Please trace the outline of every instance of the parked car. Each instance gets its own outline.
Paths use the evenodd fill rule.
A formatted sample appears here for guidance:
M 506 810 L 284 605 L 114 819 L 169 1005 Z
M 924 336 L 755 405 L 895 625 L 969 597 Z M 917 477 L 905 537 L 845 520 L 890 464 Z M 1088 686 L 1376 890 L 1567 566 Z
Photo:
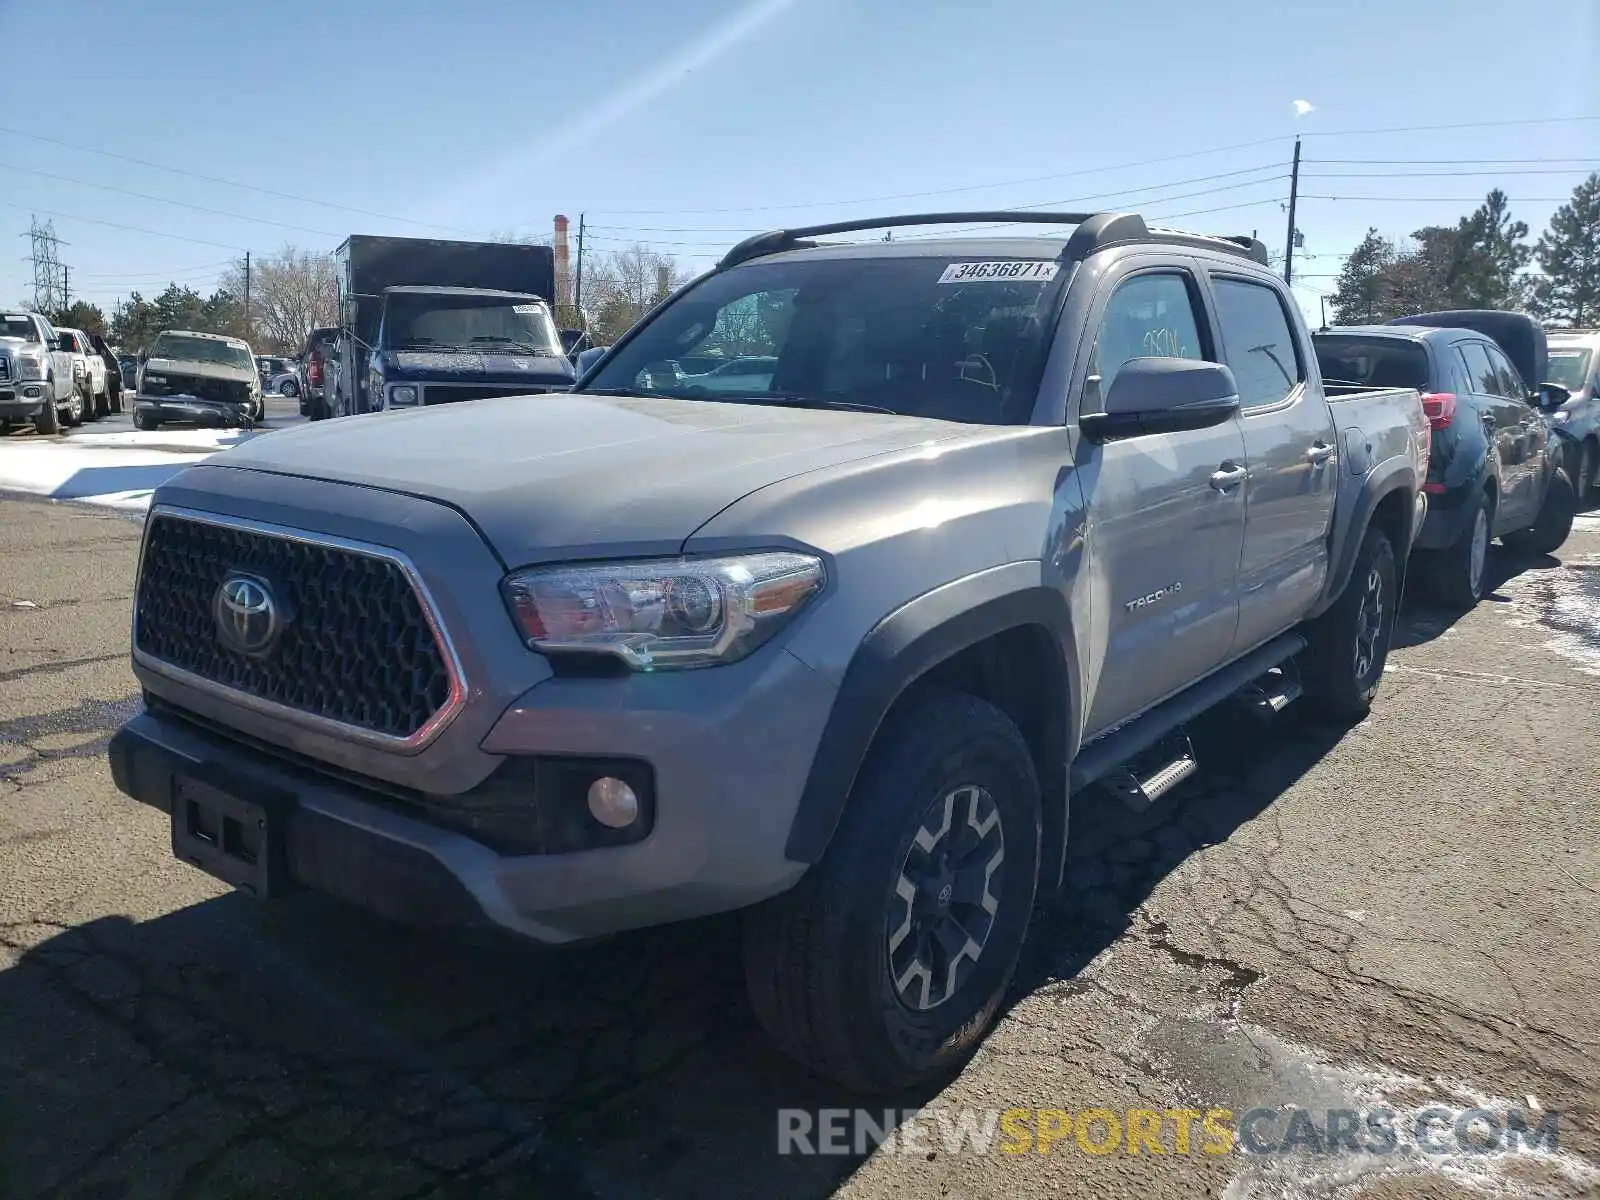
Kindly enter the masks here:
M 88 334 L 81 330 L 65 327 L 57 327 L 57 333 L 62 341 L 62 349 L 71 354 L 74 380 L 81 396 L 82 420 L 94 420 L 109 413 L 109 387 L 105 365 Z
M 746 356 L 733 359 L 706 372 L 687 375 L 686 382 L 693 387 L 700 387 L 711 393 L 736 393 L 750 391 L 763 392 L 768 390 L 778 360 L 772 357 Z
M 309 331 L 299 357 L 301 378 L 300 387 L 300 413 L 313 421 L 325 419 L 331 415 L 328 405 L 326 389 L 329 354 L 338 343 L 340 332 L 339 326 L 315 328 Z
M 1425 488 L 1430 512 L 1417 542 L 1415 581 L 1442 603 L 1461 608 L 1472 607 L 1484 594 L 1488 548 L 1495 537 L 1516 551 L 1550 554 L 1565 542 L 1576 506 L 1571 482 L 1562 467 L 1562 448 L 1541 415 L 1535 393 L 1496 338 L 1469 326 L 1431 326 L 1411 322 L 1448 319 L 1452 314 L 1427 314 L 1382 325 L 1333 328 L 1313 335 L 1321 373 L 1335 394 L 1340 388 L 1409 387 L 1420 391 L 1434 434 Z M 1528 318 L 1505 312 L 1474 322 L 1487 328 L 1538 327 Z M 1529 375 L 1536 377 L 1545 367 L 1530 360 Z
M 141 430 L 154 430 L 173 421 L 213 426 L 250 428 L 262 419 L 264 408 L 257 374 L 248 343 L 236 338 L 192 331 L 166 330 L 157 335 L 142 360 L 134 402 L 134 426 Z
M 283 365 L 267 380 L 265 387 L 266 391 L 287 397 L 297 397 L 301 395 L 300 371 L 297 364 L 291 360 L 276 360 Z
M 953 1072 L 993 1022 L 1018 959 L 1037 890 L 1062 880 L 1070 793 L 1103 781 L 1143 808 L 1196 769 L 1183 723 L 1240 695 L 1273 712 L 1301 694 L 1344 721 L 1367 713 L 1382 678 L 1408 552 L 1422 516 L 1430 430 L 1414 388 L 1325 396 L 1303 317 L 1260 242 L 1152 230 L 1136 214 L 999 214 L 983 220 L 1076 225 L 1073 236 L 812 244 L 814 236 L 955 220 L 945 213 L 774 232 L 743 243 L 612 345 L 573 392 L 495 399 L 253 440 L 155 490 L 136 587 L 132 659 L 147 704 L 111 741 L 111 772 L 122 791 L 169 813 L 177 856 L 260 897 L 309 886 L 406 920 L 500 926 L 551 944 L 747 907 L 744 950 L 754 1012 L 787 1053 L 855 1089 L 891 1090 Z M 662 363 L 710 348 L 754 297 L 789 310 L 770 391 L 694 400 Z
M 74 354 L 63 347 L 61 337 L 42 314 L 21 311 L 0 312 L 0 423 L 8 428 L 13 421 L 30 420 L 40 434 L 57 434 L 62 424 L 77 426 L 83 419 L 82 392 L 74 375 Z
M 1565 389 L 1568 396 L 1547 410 L 1551 420 L 1575 440 L 1576 448 L 1568 463 L 1580 505 L 1593 498 L 1600 487 L 1600 330 L 1556 330 L 1548 333 L 1548 381 Z

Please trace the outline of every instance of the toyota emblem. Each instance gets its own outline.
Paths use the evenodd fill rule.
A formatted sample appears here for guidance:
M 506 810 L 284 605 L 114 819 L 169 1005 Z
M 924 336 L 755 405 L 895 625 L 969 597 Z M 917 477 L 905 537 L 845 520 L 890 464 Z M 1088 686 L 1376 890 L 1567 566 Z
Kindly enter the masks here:
M 213 612 L 219 639 L 226 648 L 251 657 L 260 657 L 271 649 L 283 629 L 284 615 L 268 584 L 257 576 L 234 572 L 228 575 L 217 590 L 213 607 Z

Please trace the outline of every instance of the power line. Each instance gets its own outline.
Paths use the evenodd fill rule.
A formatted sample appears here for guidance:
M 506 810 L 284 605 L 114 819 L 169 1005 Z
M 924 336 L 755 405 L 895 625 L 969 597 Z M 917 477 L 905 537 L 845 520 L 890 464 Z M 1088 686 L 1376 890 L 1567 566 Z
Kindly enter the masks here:
M 1588 174 L 1587 168 L 1546 169 L 1494 168 L 1480 171 L 1422 171 L 1400 172 L 1323 172 L 1313 175 L 1307 174 L 1304 178 L 1406 178 L 1489 177 L 1532 175 L 1547 176 L 1551 175 Z
M 1533 158 L 1490 159 L 1318 159 L 1305 161 L 1320 164 L 1361 165 L 1492 165 L 1498 164 L 1513 165 L 1539 163 L 1600 164 L 1600 158 L 1557 158 L 1535 157 Z
M 1470 197 L 1426 197 L 1383 195 L 1379 196 L 1365 195 L 1302 194 L 1302 198 L 1335 201 L 1440 203 L 1482 204 L 1484 198 L 1482 195 Z M 1571 200 L 1571 195 L 1562 197 L 1507 197 L 1507 203 L 1531 204 L 1536 203 L 1565 203 Z
M 0 169 L 12 170 L 72 184 L 76 186 L 83 186 L 238 220 L 268 225 L 284 229 L 338 239 L 342 234 L 212 208 L 183 201 L 136 191 L 115 186 L 1 162 Z
M 180 275 L 188 275 L 209 272 L 228 268 L 233 265 L 233 260 L 223 260 L 218 262 L 173 268 L 169 272 L 158 268 L 143 271 L 121 272 L 81 272 L 80 277 L 86 279 L 116 281 L 125 279 L 140 282 Z
M 116 229 L 177 240 L 224 249 L 233 250 L 243 253 L 246 248 L 212 241 L 158 231 L 50 210 L 0 201 L 0 205 L 13 209 L 37 212 L 67 220 L 75 220 Z
M 0 126 L 0 133 L 34 140 L 178 175 L 224 185 L 275 197 L 389 221 L 452 232 L 472 234 L 474 231 L 430 223 L 323 200 L 292 194 L 181 168 L 174 167 L 11 127 Z
M 1600 115 L 1520 119 L 1478 122 L 1468 122 L 1428 125 L 1324 131 L 1308 130 L 1302 132 L 1304 137 L 1366 136 L 1400 133 L 1427 132 L 1571 123 L 1591 121 L 1600 121 Z

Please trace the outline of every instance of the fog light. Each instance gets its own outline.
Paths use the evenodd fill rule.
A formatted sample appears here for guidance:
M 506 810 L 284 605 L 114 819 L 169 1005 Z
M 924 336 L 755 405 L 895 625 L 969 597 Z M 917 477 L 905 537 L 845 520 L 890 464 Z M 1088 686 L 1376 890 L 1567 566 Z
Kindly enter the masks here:
M 639 815 L 639 800 L 633 789 L 622 780 L 614 777 L 605 776 L 595 780 L 589 787 L 587 793 L 588 807 L 593 817 L 602 824 L 615 829 L 625 828 L 633 823 Z

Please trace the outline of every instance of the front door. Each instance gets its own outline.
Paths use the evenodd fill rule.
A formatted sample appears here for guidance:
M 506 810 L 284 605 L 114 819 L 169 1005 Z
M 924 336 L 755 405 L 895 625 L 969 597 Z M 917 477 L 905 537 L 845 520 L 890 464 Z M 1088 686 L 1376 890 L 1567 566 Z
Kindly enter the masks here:
M 1512 405 L 1508 418 L 1516 421 L 1518 429 L 1514 444 L 1522 476 L 1519 511 L 1523 525 L 1536 521 L 1546 490 L 1546 454 L 1550 432 L 1543 415 L 1531 401 L 1532 391 L 1510 360 L 1496 344 L 1485 347 L 1499 384 L 1498 395 Z
M 1328 536 L 1334 512 L 1338 466 L 1337 439 L 1328 405 L 1319 387 L 1307 387 L 1309 348 L 1300 342 L 1288 312 L 1292 301 L 1286 291 L 1259 280 L 1212 271 L 1210 279 L 1221 356 L 1234 373 L 1241 400 L 1241 424 L 1249 473 L 1245 488 L 1245 531 L 1238 578 L 1239 622 L 1232 651 L 1240 655 L 1295 625 L 1311 607 L 1324 585 L 1329 564 Z
M 1487 342 L 1475 339 L 1456 344 L 1465 365 L 1475 406 L 1483 419 L 1486 433 L 1491 435 L 1492 450 L 1499 465 L 1499 497 L 1493 531 L 1496 536 L 1531 523 L 1533 514 L 1529 512 L 1531 485 L 1530 469 L 1523 444 L 1526 434 L 1522 402 L 1502 397 L 1499 373 L 1490 356 L 1491 345 Z
M 1078 471 L 1090 517 L 1089 563 L 1095 631 L 1090 643 L 1105 647 L 1103 660 L 1088 665 L 1086 737 L 1127 720 L 1223 663 L 1233 643 L 1238 614 L 1236 575 L 1244 529 L 1245 444 L 1237 420 L 1210 429 L 1135 437 L 1100 446 L 1079 441 Z M 1096 412 L 1122 364 L 1135 357 L 1214 358 L 1214 346 L 1194 271 L 1165 266 L 1142 271 L 1135 261 L 1108 274 L 1090 320 L 1095 339 L 1081 390 L 1083 412 Z

